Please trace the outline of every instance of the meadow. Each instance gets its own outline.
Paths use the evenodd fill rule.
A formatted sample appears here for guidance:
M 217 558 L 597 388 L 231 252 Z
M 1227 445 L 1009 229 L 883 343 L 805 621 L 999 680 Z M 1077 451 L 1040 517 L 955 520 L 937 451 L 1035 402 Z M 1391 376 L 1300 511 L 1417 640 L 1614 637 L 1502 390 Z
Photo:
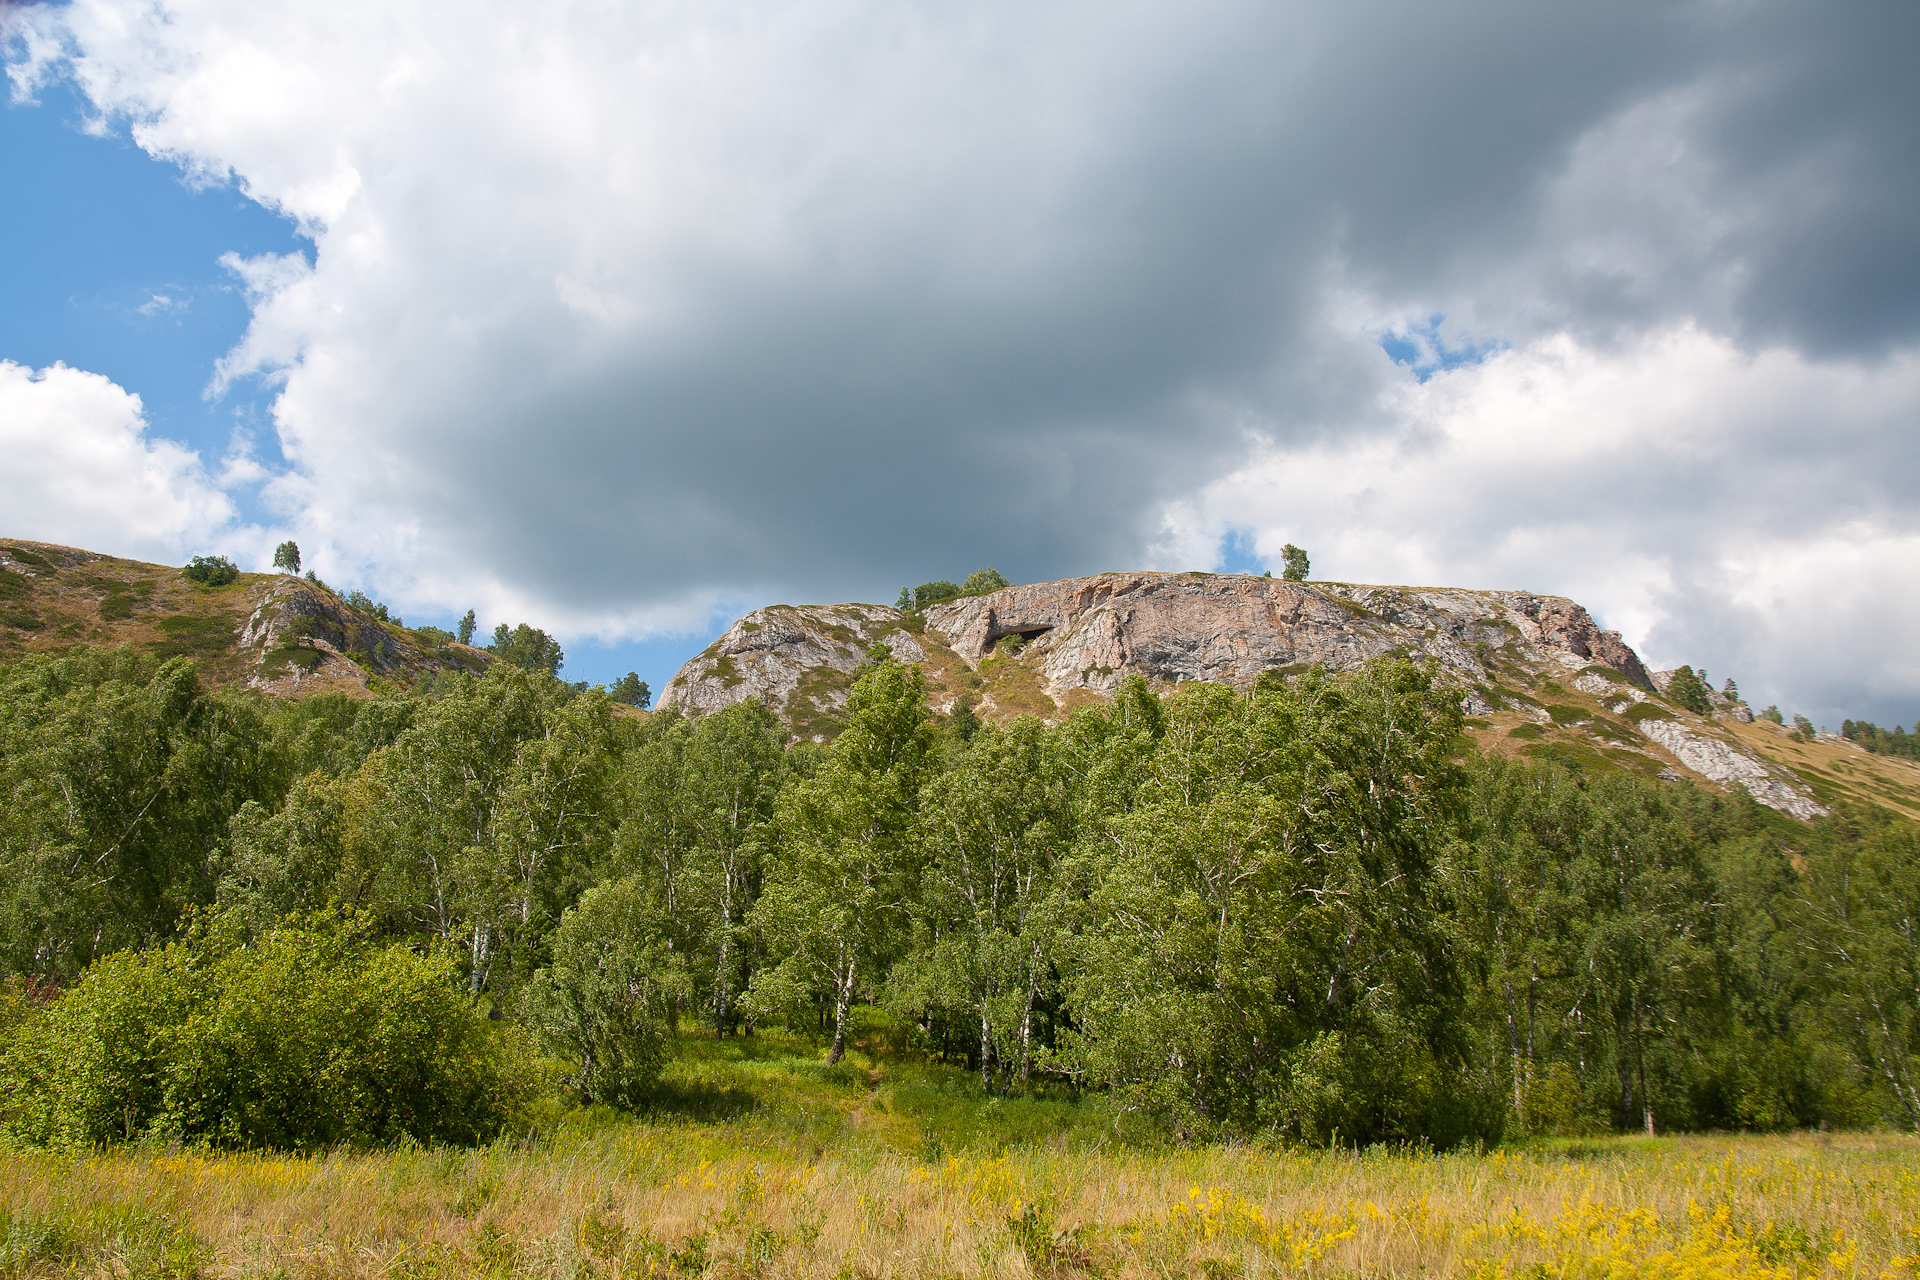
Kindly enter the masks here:
M 823 1046 L 794 1036 L 683 1040 L 646 1116 L 591 1107 L 552 1112 L 541 1132 L 473 1149 L 415 1147 L 296 1156 L 157 1146 L 0 1154 L 0 1274 L 140 1277 L 863 1277 L 1467 1277 L 1871 1277 L 1920 1275 L 1920 1139 L 1881 1133 L 1534 1139 L 1483 1152 L 1297 1149 L 1256 1144 L 1179 1147 L 1154 1140 L 1101 1100 L 1049 1095 L 985 1098 L 975 1076 L 887 1051 L 871 1023 L 842 1064 L 826 1065 Z

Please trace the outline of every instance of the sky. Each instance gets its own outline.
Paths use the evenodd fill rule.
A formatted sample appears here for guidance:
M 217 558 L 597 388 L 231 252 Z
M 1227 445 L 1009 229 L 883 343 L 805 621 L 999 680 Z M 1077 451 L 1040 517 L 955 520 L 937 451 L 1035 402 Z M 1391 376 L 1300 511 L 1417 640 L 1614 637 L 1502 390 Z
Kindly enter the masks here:
M 533 622 L 563 639 L 574 680 L 639 671 L 655 688 L 735 615 L 767 602 L 892 601 L 900 586 L 992 567 L 1021 582 L 1132 568 L 1264 571 L 1298 543 L 1321 579 L 1542 591 L 1576 598 L 1659 668 L 1687 662 L 1793 714 L 1911 724 L 1920 699 L 1920 9 L 1735 0 L 1571 6 L 1190 0 L 1186 3 L 582 2 L 291 5 L 273 0 L 0 0 L 9 100 L 0 116 L 0 501 L 8 533 L 167 562 L 216 551 L 259 570 L 288 536 L 325 580 L 381 598 L 410 622 Z

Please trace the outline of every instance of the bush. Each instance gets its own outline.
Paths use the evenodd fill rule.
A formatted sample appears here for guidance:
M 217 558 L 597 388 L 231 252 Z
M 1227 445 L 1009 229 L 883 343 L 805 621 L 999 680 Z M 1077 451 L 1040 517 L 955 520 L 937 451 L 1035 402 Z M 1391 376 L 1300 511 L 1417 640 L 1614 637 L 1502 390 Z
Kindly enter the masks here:
M 239 568 L 225 556 L 195 556 L 182 572 L 188 580 L 207 586 L 216 587 L 227 585 L 235 581 L 239 575 Z
M 146 1138 L 198 1141 L 218 1146 L 299 1149 L 379 1145 L 407 1137 L 423 1143 L 474 1143 L 497 1135 L 511 1113 L 512 1046 L 460 991 L 449 952 L 418 955 L 399 945 L 373 946 L 339 923 L 317 916 L 284 925 L 245 945 L 236 926 L 220 920 L 161 950 L 111 955 L 94 964 L 66 994 L 24 1025 L 0 1058 L 0 1094 L 5 1096 L 5 1123 L 16 1138 L 38 1145 L 72 1148 Z
M 973 595 L 986 594 L 1008 588 L 1014 585 L 1011 581 L 994 569 L 990 567 L 974 571 L 961 585 L 960 592 L 964 595 Z

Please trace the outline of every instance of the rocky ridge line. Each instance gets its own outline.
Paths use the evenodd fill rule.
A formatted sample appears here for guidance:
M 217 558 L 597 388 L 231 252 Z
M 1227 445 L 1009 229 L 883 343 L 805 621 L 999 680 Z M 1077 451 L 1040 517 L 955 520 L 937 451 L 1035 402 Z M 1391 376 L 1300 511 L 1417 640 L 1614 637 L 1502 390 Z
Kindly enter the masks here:
M 1247 688 L 1265 672 L 1295 673 L 1317 665 L 1337 673 L 1390 653 L 1433 662 L 1458 686 L 1471 716 L 1506 715 L 1541 726 L 1555 723 L 1539 701 L 1503 695 L 1502 682 L 1537 690 L 1563 680 L 1618 714 L 1658 694 L 1656 678 L 1617 632 L 1602 630 L 1574 600 L 1526 592 L 1288 582 L 1260 576 L 1144 573 L 1109 574 L 1017 587 L 931 606 L 918 616 L 878 605 L 774 606 L 749 613 L 680 671 L 659 697 L 660 709 L 700 714 L 759 697 L 801 737 L 826 738 L 870 645 L 885 644 L 899 660 L 928 668 L 933 707 L 948 712 L 963 693 L 977 692 L 982 713 L 1003 718 L 1027 709 L 1052 719 L 1084 701 L 1106 697 L 1131 672 L 1165 685 L 1209 680 Z M 1697 726 L 1663 708 L 1628 721 L 1649 748 L 1635 759 L 1670 759 L 1712 781 L 1740 786 L 1762 803 L 1805 819 L 1825 812 L 1790 774 L 1718 735 L 1709 720 Z

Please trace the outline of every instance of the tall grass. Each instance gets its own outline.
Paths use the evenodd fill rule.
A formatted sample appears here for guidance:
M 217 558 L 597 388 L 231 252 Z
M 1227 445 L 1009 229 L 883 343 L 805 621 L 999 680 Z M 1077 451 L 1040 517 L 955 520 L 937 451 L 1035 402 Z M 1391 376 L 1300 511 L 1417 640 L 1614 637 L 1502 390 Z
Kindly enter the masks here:
M 1482 1154 L 1299 1152 L 1250 1146 L 1160 1149 L 1117 1134 L 1112 1113 L 1061 1096 L 986 1101 L 961 1073 L 855 1055 L 831 1069 L 798 1044 L 754 1040 L 687 1046 L 649 1116 L 634 1119 L 595 1109 L 556 1115 L 545 1135 L 475 1150 L 405 1149 L 308 1157 L 146 1149 L 0 1155 L 0 1275 L 155 1276 L 863 1277 L 1272 1276 L 1864 1277 L 1920 1275 L 1920 1143 L 1897 1136 L 1687 1137 L 1549 1143 Z

